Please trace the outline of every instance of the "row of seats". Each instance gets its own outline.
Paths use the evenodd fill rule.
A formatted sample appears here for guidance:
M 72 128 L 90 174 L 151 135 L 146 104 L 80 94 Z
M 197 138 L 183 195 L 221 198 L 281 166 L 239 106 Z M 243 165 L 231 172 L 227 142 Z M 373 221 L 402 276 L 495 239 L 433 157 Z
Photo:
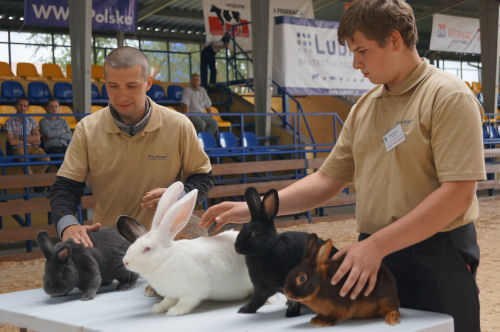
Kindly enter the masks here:
M 46 114 L 46 111 L 44 107 L 37 105 L 30 105 L 28 108 L 27 114 Z M 16 114 L 16 110 L 14 106 L 8 105 L 0 105 L 0 114 Z M 66 119 L 69 125 L 72 130 L 76 127 L 77 122 L 80 116 L 61 116 L 62 118 Z M 67 105 L 60 105 L 60 114 L 69 114 L 74 113 L 72 108 Z M 91 113 L 95 113 L 104 107 L 97 105 L 91 105 Z M 4 126 L 6 121 L 11 117 L 7 116 L 0 116 L 0 127 Z M 38 122 L 44 117 L 42 116 L 32 116 Z
M 218 143 L 213 135 L 207 132 L 202 132 L 198 133 L 198 138 L 204 149 L 204 150 L 208 151 L 211 149 L 222 148 L 229 152 L 235 153 L 244 151 L 240 148 L 246 148 L 250 151 L 260 151 L 267 152 L 270 150 L 265 146 L 259 144 L 259 139 L 254 132 L 247 132 L 249 131 L 243 132 L 241 139 L 242 139 L 240 144 L 240 138 L 236 137 L 232 132 L 220 132 L 218 136 Z
M 5 62 L 0 62 L 0 79 L 16 80 L 20 78 L 25 79 L 30 81 L 49 80 L 60 82 L 70 82 L 72 77 L 71 63 L 66 66 L 66 75 L 65 77 L 59 65 L 50 63 L 46 63 L 42 64 L 42 75 L 39 74 L 37 68 L 33 63 L 19 62 L 16 66 L 16 71 L 17 75 L 14 75 L 9 64 Z M 104 69 L 102 65 L 91 65 L 91 78 L 96 81 L 103 82 L 104 80 Z
M 28 94 L 26 95 L 22 85 L 16 81 L 3 81 L 0 90 L 0 104 L 11 104 L 16 102 L 19 97 L 27 97 L 31 104 L 45 104 L 53 97 L 57 98 L 61 104 L 73 104 L 73 97 L 72 84 L 65 82 L 58 82 L 54 84 L 54 94 L 52 94 L 48 86 L 45 82 L 35 81 L 28 83 Z M 102 96 L 96 85 L 92 84 L 91 94 L 92 104 L 108 104 L 108 97 L 105 85 L 102 86 Z
M 73 104 L 73 99 L 72 84 L 67 82 L 56 82 L 53 88 L 54 94 L 52 95 L 49 86 L 44 82 L 34 81 L 28 83 L 28 90 L 27 97 L 30 103 L 37 104 L 44 104 L 53 96 L 59 100 L 61 104 Z M 161 85 L 153 84 L 151 88 L 147 93 L 155 102 L 162 105 L 175 104 L 179 104 L 182 98 L 183 88 L 177 85 L 171 85 L 167 87 L 168 98 Z M 3 81 L 0 90 L 0 104 L 8 104 L 15 103 L 19 97 L 26 97 L 22 84 L 16 81 Z M 108 96 L 106 86 L 102 84 L 102 95 L 96 85 L 92 83 L 91 94 L 92 104 L 108 104 Z

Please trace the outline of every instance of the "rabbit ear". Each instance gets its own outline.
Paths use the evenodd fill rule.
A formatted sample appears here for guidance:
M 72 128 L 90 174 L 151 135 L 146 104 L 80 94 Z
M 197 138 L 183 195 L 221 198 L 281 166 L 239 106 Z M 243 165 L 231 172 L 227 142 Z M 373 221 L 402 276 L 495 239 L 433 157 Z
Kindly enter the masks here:
M 71 256 L 72 251 L 70 245 L 67 244 L 67 243 L 63 243 L 65 244 L 59 248 L 56 252 L 55 255 L 58 260 L 62 262 L 67 262 Z
M 175 237 L 187 224 L 196 204 L 196 201 L 198 190 L 194 189 L 187 194 L 173 205 L 166 214 L 158 227 L 158 232 L 155 233 L 159 242 L 166 244 L 170 243 Z
M 53 256 L 54 251 L 54 247 L 49 235 L 47 232 L 42 230 L 43 231 L 39 231 L 36 237 L 36 241 L 38 244 L 46 259 L 48 259 Z
M 146 232 L 145 228 L 138 222 L 134 219 L 130 217 L 125 215 L 120 215 L 117 220 L 116 225 L 118 231 L 128 242 L 133 243 L 138 238 L 145 234 Z
M 260 219 L 259 218 L 259 216 L 261 201 L 260 197 L 258 193 L 254 187 L 248 187 L 245 192 L 245 199 L 249 208 L 252 220 Z
M 311 233 L 313 234 L 310 234 L 306 241 L 306 242 L 303 259 L 308 260 L 312 258 L 313 257 L 317 250 L 317 243 L 318 237 L 316 233 Z
M 332 249 L 332 241 L 333 240 L 329 239 L 319 248 L 318 253 L 316 258 L 316 262 L 318 266 L 318 268 L 321 264 L 325 263 L 329 256 Z
M 262 216 L 266 218 L 268 220 L 272 220 L 277 215 L 279 207 L 279 203 L 278 194 L 276 190 L 275 189 L 271 189 L 265 194 L 261 204 L 261 208 Z
M 155 214 L 153 218 L 151 229 L 157 228 L 163 218 L 172 205 L 176 202 L 178 198 L 184 187 L 183 182 L 177 181 L 170 185 L 165 191 L 162 195 L 156 209 Z

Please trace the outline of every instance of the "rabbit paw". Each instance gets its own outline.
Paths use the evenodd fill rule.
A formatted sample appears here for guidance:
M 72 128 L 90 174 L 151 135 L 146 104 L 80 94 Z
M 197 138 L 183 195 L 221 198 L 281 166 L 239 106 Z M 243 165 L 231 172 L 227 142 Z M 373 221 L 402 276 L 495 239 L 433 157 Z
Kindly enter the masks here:
M 95 293 L 83 293 L 81 297 L 81 300 L 84 301 L 92 300 L 95 296 Z
M 397 309 L 387 313 L 385 317 L 385 323 L 391 325 L 395 325 L 399 324 L 400 320 L 400 315 L 398 310 Z
M 295 317 L 300 315 L 300 310 L 301 306 L 300 303 L 288 300 L 287 303 L 286 317 Z
M 152 306 L 152 313 L 156 314 L 165 312 L 175 304 L 175 300 L 167 298 L 164 298 L 162 301 Z
M 117 290 L 122 291 L 128 290 L 134 287 L 136 283 L 136 281 L 131 281 L 133 282 L 120 282 L 117 287 Z
M 310 320 L 310 322 L 311 324 L 317 326 L 334 326 L 337 321 L 337 319 L 333 317 L 326 317 L 324 316 L 318 315 L 314 317 Z
M 256 311 L 256 309 L 252 308 L 253 307 L 249 305 L 251 304 L 247 304 L 243 306 L 238 310 L 238 313 L 255 313 Z
M 180 298 L 176 305 L 169 309 L 166 314 L 168 316 L 178 316 L 186 314 L 192 311 L 192 310 L 202 301 L 197 299 L 188 297 Z

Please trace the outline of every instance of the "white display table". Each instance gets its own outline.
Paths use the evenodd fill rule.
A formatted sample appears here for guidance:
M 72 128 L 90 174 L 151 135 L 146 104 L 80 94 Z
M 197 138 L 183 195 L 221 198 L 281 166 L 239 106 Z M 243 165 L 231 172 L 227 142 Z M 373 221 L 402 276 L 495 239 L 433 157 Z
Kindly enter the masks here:
M 4 294 L 0 294 L 0 322 L 43 332 L 102 331 L 137 331 L 141 332 L 166 331 L 276 331 L 328 330 L 341 332 L 346 331 L 389 331 L 393 332 L 400 331 L 453 332 L 453 319 L 448 315 L 401 308 L 401 323 L 395 326 L 386 325 L 383 318 L 378 319 L 345 321 L 333 327 L 321 328 L 308 324 L 313 315 L 309 313 L 293 318 L 284 318 L 286 306 L 283 302 L 265 305 L 255 314 L 238 314 L 237 310 L 244 302 L 234 303 L 205 301 L 187 316 L 169 317 L 163 314 L 151 314 L 152 304 L 159 302 L 158 298 L 146 297 L 142 294 L 146 283 L 142 279 L 133 290 L 119 292 L 110 287 L 102 288 L 93 301 L 80 301 L 80 291 L 74 291 L 67 297 L 51 298 L 41 289 L 37 289 Z

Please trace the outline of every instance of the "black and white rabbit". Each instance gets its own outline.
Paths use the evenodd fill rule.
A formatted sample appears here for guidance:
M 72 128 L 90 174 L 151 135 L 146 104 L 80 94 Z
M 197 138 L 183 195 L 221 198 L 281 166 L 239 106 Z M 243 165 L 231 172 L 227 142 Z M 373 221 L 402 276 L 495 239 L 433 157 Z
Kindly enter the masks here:
M 278 234 L 274 224 L 274 218 L 277 214 L 279 206 L 278 193 L 273 189 L 267 192 L 261 200 L 255 188 L 249 186 L 244 195 L 251 214 L 251 221 L 243 225 L 235 243 L 235 248 L 237 252 L 245 256 L 251 280 L 254 286 L 254 292 L 250 301 L 239 309 L 239 313 L 254 313 L 265 303 L 268 298 L 277 292 L 283 293 L 286 276 L 294 267 L 302 261 L 306 240 L 310 234 L 303 232 L 297 232 L 289 231 Z M 300 316 L 300 302 L 287 301 L 286 317 Z M 338 250 L 333 248 L 332 255 Z M 324 242 L 318 239 L 318 245 Z
M 126 269 L 122 260 L 130 244 L 118 232 L 115 227 L 104 228 L 88 233 L 94 247 L 86 248 L 82 244 L 77 244 L 70 238 L 65 242 L 61 242 L 54 245 L 46 231 L 40 231 L 37 235 L 36 240 L 46 258 L 45 271 L 43 278 L 44 290 L 49 296 L 66 296 L 72 289 L 76 287 L 83 291 L 81 300 L 90 300 L 94 298 L 100 286 L 110 284 L 114 279 L 118 280 L 118 290 L 126 290 L 134 286 L 139 275 Z

